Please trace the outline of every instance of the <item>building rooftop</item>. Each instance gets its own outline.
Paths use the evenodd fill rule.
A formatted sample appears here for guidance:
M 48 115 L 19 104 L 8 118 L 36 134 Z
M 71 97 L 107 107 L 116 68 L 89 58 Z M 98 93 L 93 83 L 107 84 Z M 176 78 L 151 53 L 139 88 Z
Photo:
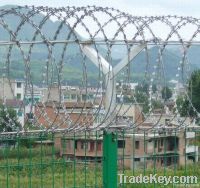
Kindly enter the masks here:
M 19 107 L 23 106 L 23 101 L 22 100 L 14 99 L 6 99 L 5 104 L 7 107 L 16 108 L 21 108 Z M 2 104 L 2 101 L 1 102 Z
M 37 106 L 42 107 L 44 105 L 47 107 L 51 107 L 56 106 L 57 108 L 62 107 L 63 104 L 66 108 L 92 108 L 93 106 L 94 105 L 90 102 L 65 102 L 61 104 L 61 103 L 54 101 L 48 101 L 50 102 L 41 103 L 43 102 L 39 102 L 38 101 Z

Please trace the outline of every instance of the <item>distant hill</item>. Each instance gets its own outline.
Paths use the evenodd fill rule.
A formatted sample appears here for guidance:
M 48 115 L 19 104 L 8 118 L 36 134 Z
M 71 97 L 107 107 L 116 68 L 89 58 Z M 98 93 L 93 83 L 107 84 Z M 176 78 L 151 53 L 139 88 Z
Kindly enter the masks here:
M 75 84 L 79 84 L 84 74 L 83 69 L 87 70 L 87 78 L 92 85 L 98 81 L 98 70 L 87 58 L 84 65 L 83 57 L 77 44 L 69 44 L 64 53 L 63 78 L 64 82 Z M 48 48 L 45 44 L 34 45 L 31 51 L 30 62 L 31 73 L 34 83 L 41 85 L 42 75 L 45 71 L 44 69 L 48 55 Z M 163 66 L 166 78 L 168 79 L 174 79 L 181 59 L 181 54 L 178 46 L 173 46 L 175 47 L 166 48 L 163 53 Z M 39 32 L 34 40 L 41 40 L 43 35 L 50 40 L 54 40 L 57 29 L 61 22 L 48 20 L 44 21 L 44 14 L 36 14 L 30 18 L 32 21 L 38 25 L 43 21 L 44 23 L 41 29 L 42 36 Z M 19 48 L 14 46 L 10 58 L 11 62 L 10 67 L 10 75 L 14 78 L 23 78 L 25 68 L 24 61 Z M 147 66 L 146 63 L 146 53 L 143 51 L 138 55 L 130 65 L 131 71 L 131 81 L 140 81 L 143 76 Z M 24 23 L 17 35 L 17 40 L 24 40 L 29 41 L 33 40 L 34 33 L 36 32 L 36 28 L 32 27 L 29 23 Z M 192 46 L 187 54 L 191 64 L 191 70 L 198 68 L 200 68 L 199 56 L 200 48 L 199 46 Z M 15 15 L 3 16 L 4 20 L 8 26 L 14 33 L 21 22 L 21 18 Z M 119 62 L 121 57 L 126 54 L 126 48 L 119 45 L 112 48 L 112 64 L 115 65 Z M 154 65 L 157 65 L 156 61 L 158 57 L 158 47 L 153 46 L 149 50 L 148 54 L 149 62 L 149 69 L 152 73 Z M 57 44 L 52 47 L 52 57 L 55 61 L 58 65 L 63 51 L 64 44 Z M 0 66 L 2 67 L 7 63 L 8 46 L 0 46 Z M 64 24 L 58 35 L 57 40 L 66 40 L 66 39 L 71 29 Z M 11 37 L 3 27 L 0 27 L 0 40 L 3 41 L 10 40 Z M 105 46 L 97 45 L 98 51 L 106 57 L 107 51 Z M 30 49 L 30 44 L 22 47 L 26 57 L 27 57 Z M 56 82 L 56 66 L 50 66 L 51 73 L 54 73 L 54 79 Z M 0 9 L 7 9 L 16 6 L 5 6 Z M 22 13 L 26 13 L 28 9 L 22 9 Z M 73 35 L 68 39 L 73 40 Z M 78 38 L 82 38 L 79 35 Z M 3 72 L 2 68 L 0 72 Z

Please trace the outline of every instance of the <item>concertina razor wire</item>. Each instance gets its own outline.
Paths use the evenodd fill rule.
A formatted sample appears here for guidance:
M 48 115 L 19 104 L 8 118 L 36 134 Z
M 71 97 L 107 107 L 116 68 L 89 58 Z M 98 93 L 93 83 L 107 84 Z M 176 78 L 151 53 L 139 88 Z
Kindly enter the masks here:
M 15 127 L 15 123 L 9 112 L 8 97 L 4 92 L 1 98 L 2 105 L 7 117 L 6 126 L 0 134 L 5 135 L 11 127 L 13 134 L 33 132 L 60 132 L 64 134 L 75 132 L 105 130 L 109 129 L 143 131 L 168 130 L 179 130 L 187 128 L 198 128 L 187 122 L 188 117 L 181 117 L 179 109 L 176 102 L 178 95 L 174 94 L 175 98 L 168 123 L 176 122 L 175 126 L 167 126 L 160 121 L 167 107 L 167 101 L 163 101 L 160 114 L 155 117 L 153 101 L 162 95 L 162 88 L 166 87 L 168 76 L 166 72 L 166 54 L 168 49 L 178 45 L 179 60 L 173 67 L 175 74 L 176 80 L 184 86 L 184 100 L 188 100 L 192 108 L 199 118 L 200 114 L 192 104 L 191 98 L 187 92 L 188 82 L 191 72 L 190 61 L 188 54 L 192 46 L 199 44 L 200 23 L 198 19 L 192 17 L 168 16 L 143 17 L 131 15 L 112 8 L 105 8 L 92 6 L 82 7 L 64 7 L 58 8 L 26 6 L 24 7 L 6 8 L 0 10 L 0 26 L 2 34 L 0 44 L 2 60 L 2 69 L 1 73 L 2 85 L 1 89 L 4 90 L 4 85 L 8 85 L 12 94 L 11 98 L 16 99 L 16 93 L 13 88 L 13 79 L 17 79 L 15 75 L 16 67 L 21 66 L 21 75 L 24 85 L 24 92 L 21 102 L 17 100 L 19 107 L 18 112 L 28 108 L 28 112 L 32 115 L 32 122 L 33 130 L 29 127 Z M 84 96 L 83 100 L 77 100 L 70 103 L 63 99 L 63 92 L 69 89 L 65 74 L 76 76 L 78 86 L 75 92 L 80 96 Z M 139 85 L 143 87 L 147 85 L 146 93 L 148 97 L 147 103 L 148 109 L 145 113 L 142 108 L 141 101 L 137 102 L 136 92 L 130 88 L 136 74 L 140 75 Z M 127 114 L 134 104 L 140 112 L 132 122 Z M 40 101 L 35 99 L 36 84 L 43 88 Z M 34 73 L 34 66 L 36 59 L 40 62 L 39 66 L 41 72 Z M 124 96 L 131 100 L 128 104 L 123 100 Z M 140 72 L 134 72 L 134 64 L 138 67 Z M 73 74 L 72 66 L 79 70 Z M 15 24 L 11 24 L 11 18 L 15 18 Z M 53 115 L 49 115 L 48 109 L 51 108 Z M 38 59 L 34 57 L 42 50 Z M 157 92 L 153 91 L 153 86 L 157 86 Z M 150 122 L 152 126 L 143 126 Z M 29 103 L 25 102 L 29 95 Z M 25 125 L 29 120 L 25 117 Z M 92 92 L 92 99 L 88 99 Z M 117 94 L 119 101 L 115 101 Z M 142 95 L 139 90 L 137 95 Z M 75 120 L 72 114 L 76 114 Z M 54 27 L 49 26 L 53 23 Z

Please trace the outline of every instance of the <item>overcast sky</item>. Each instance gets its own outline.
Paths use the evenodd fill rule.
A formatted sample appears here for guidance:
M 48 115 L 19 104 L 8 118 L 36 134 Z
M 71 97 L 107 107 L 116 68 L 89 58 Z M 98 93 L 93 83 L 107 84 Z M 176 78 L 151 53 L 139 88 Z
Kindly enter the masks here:
M 0 6 L 7 5 L 24 5 L 47 6 L 55 7 L 70 6 L 84 6 L 91 5 L 106 7 L 112 7 L 133 15 L 136 16 L 148 16 L 171 15 L 186 16 L 190 16 L 200 18 L 200 0 L 0 0 Z M 194 27 L 188 24 L 186 25 L 181 34 L 179 31 L 179 33 L 184 40 L 189 40 L 194 32 L 198 29 L 196 26 Z M 157 34 L 157 38 L 166 38 L 171 30 L 169 30 L 169 27 L 166 28 L 162 26 L 158 25 L 154 27 L 154 34 Z M 84 33 L 85 29 L 76 27 L 76 31 L 82 34 L 82 36 L 86 36 L 87 31 Z M 91 24 L 90 20 L 86 20 L 90 29 L 90 31 L 95 33 L 96 29 L 93 29 L 94 25 Z M 109 33 L 113 34 L 116 29 L 110 23 Z M 102 19 L 104 22 L 104 15 L 102 15 L 97 19 Z M 131 32 L 127 32 L 128 35 Z M 198 37 L 200 38 L 200 34 Z
M 93 5 L 105 7 L 113 7 L 132 14 L 133 15 L 167 15 L 169 14 L 174 15 L 178 15 L 191 16 L 200 18 L 200 0 L 0 0 L 0 5 L 14 4 L 17 5 L 35 5 L 39 6 L 39 5 L 56 7 L 63 6 L 80 6 Z

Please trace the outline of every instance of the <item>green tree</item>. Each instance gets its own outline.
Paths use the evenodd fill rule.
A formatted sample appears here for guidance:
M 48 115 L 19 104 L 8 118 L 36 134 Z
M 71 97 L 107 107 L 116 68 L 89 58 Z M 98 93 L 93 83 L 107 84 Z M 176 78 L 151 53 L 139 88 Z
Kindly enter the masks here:
M 160 109 L 164 107 L 162 102 L 160 100 L 156 100 L 152 99 L 152 105 L 153 109 Z
M 17 115 L 15 110 L 11 108 L 7 108 L 7 109 L 2 105 L 0 105 L 0 132 L 10 132 L 14 131 L 19 130 L 21 129 L 21 125 L 18 121 L 17 119 Z
M 177 102 L 177 107 L 181 116 L 188 116 L 197 118 L 197 112 L 195 111 L 200 112 L 200 70 L 196 70 L 194 71 L 193 71 L 188 81 L 187 95 L 189 96 L 187 97 L 179 96 L 177 99 L 176 104 Z M 188 100 L 188 98 L 189 97 L 190 100 Z M 196 111 L 195 110 L 193 109 L 196 109 Z
M 177 107 L 179 114 L 183 117 L 190 115 L 189 114 L 190 109 L 189 108 L 189 101 L 185 98 L 187 97 L 182 96 L 178 96 L 176 100 Z
M 165 101 L 172 97 L 172 93 L 171 89 L 167 86 L 165 88 L 164 86 L 161 92 L 162 92 L 162 99 L 166 100 Z
M 190 98 L 190 100 L 193 106 L 196 110 L 198 112 L 200 112 L 200 70 L 197 70 L 193 71 L 190 77 L 188 84 L 188 95 Z M 190 116 L 194 116 L 193 117 L 197 115 L 195 111 L 191 106 L 190 109 Z
M 145 92 L 136 91 L 134 95 L 135 98 L 137 103 L 141 103 L 143 107 L 143 112 L 146 113 L 149 111 L 148 101 L 148 97 Z
M 149 89 L 149 85 L 146 83 L 142 83 L 144 84 L 141 84 L 137 86 L 136 86 L 135 90 L 138 92 L 142 92 L 146 94 L 148 94 Z
M 153 93 L 155 93 L 157 91 L 157 87 L 155 83 L 154 85 L 153 83 L 152 88 Z
M 149 103 L 149 94 L 148 89 L 149 91 L 148 86 L 149 88 L 148 84 L 143 84 L 145 85 L 139 85 L 136 87 L 134 95 L 137 102 L 140 103 L 141 103 L 142 107 L 143 107 L 143 111 L 144 113 L 148 113 L 150 108 Z M 154 109 L 161 108 L 163 107 L 163 103 L 162 105 L 161 101 L 152 99 L 151 101 L 152 103 L 152 108 Z M 152 88 L 153 92 L 156 92 L 157 89 L 155 84 L 154 86 L 153 84 Z

